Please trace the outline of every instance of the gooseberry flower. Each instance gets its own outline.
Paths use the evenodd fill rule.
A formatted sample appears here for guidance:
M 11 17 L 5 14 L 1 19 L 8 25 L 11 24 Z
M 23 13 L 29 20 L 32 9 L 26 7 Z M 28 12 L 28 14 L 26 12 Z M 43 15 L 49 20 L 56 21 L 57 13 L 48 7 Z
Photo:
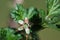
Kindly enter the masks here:
M 19 27 L 18 29 L 19 31 L 23 30 L 23 27 Z
M 30 30 L 28 27 L 26 28 L 25 29 L 26 34 L 30 34 Z
M 27 17 L 25 17 L 24 22 L 28 24 L 28 22 L 29 22 Z
M 22 20 L 18 20 L 18 23 L 22 25 L 24 24 L 24 21 Z

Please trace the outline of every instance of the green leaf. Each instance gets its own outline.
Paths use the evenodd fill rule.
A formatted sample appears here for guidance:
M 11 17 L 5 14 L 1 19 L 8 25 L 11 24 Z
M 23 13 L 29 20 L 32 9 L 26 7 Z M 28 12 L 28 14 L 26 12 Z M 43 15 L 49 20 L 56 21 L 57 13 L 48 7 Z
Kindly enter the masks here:
M 34 14 L 35 16 L 36 12 L 34 7 L 30 7 L 28 10 L 28 14 L 27 15 L 28 19 L 32 18 Z
M 16 32 L 12 29 L 8 28 L 0 28 L 0 39 L 3 40 L 18 40 L 22 38 L 22 37 L 19 33 L 19 36 L 14 34 Z
M 46 16 L 46 20 L 49 20 L 50 22 L 51 18 L 53 18 L 55 16 L 58 15 L 57 18 L 60 15 L 60 4 L 59 4 L 59 0 L 49 0 L 47 2 L 50 5 L 47 5 L 49 10 L 48 10 L 48 15 Z M 50 2 L 50 1 L 52 1 Z M 49 8 L 50 7 L 50 8 Z M 50 19 L 50 20 L 49 20 Z
M 60 21 L 59 17 L 60 19 L 60 5 L 59 0 L 47 0 L 47 15 L 45 17 L 45 21 L 43 25 L 47 26 L 47 27 L 55 29 L 60 29 L 58 28 L 57 27 L 56 25 L 59 24 L 60 25 L 59 23 Z
M 42 23 L 46 22 L 45 21 L 45 18 L 47 14 L 46 14 L 44 10 L 40 9 L 39 12 L 39 17 L 42 18 Z

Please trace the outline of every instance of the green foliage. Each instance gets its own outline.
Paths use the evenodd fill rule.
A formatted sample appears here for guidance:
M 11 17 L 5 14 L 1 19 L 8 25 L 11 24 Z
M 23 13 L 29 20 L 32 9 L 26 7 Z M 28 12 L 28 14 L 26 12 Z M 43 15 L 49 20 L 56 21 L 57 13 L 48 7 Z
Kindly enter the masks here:
M 50 27 L 50 28 L 58 29 L 56 25 L 60 25 L 60 19 L 59 19 L 60 18 L 60 3 L 59 3 L 59 0 L 47 0 L 47 13 L 43 12 L 40 11 L 40 16 L 42 16 L 41 18 L 43 18 L 43 22 L 42 25 L 43 27 Z M 43 14 L 41 15 L 41 14 Z M 46 15 L 45 15 L 46 14 Z M 42 15 L 43 15 L 43 16 Z
M 45 21 L 45 18 L 47 14 L 46 14 L 44 10 L 40 9 L 39 12 L 40 15 L 39 15 L 42 19 L 42 25 Z
M 57 18 L 59 18 L 60 16 L 59 15 L 60 15 L 60 3 L 59 3 L 59 0 L 47 0 L 47 9 L 48 9 L 48 12 L 47 13 L 48 15 L 46 17 L 47 20 L 51 21 L 51 20 L 54 20 L 55 21 L 54 19 L 57 17 Z M 60 19 L 57 19 L 60 20 Z M 53 21 L 52 22 L 53 23 Z M 59 21 L 58 22 L 59 22 Z
M 16 8 L 13 8 L 15 9 L 10 12 L 12 13 L 10 13 L 12 18 L 16 21 L 20 20 L 24 20 L 25 17 L 29 18 L 28 19 L 32 18 L 33 15 L 35 15 L 35 10 L 34 12 L 35 8 L 33 7 L 31 7 L 27 9 L 26 9 L 22 6 L 24 5 L 18 4 L 17 3 Z
M 30 9 L 29 7 L 27 12 L 28 14 L 27 15 L 28 19 L 32 18 L 34 14 L 35 16 L 36 12 L 34 7 L 30 7 Z
M 0 40 L 18 40 L 22 38 L 23 37 L 19 34 L 20 35 L 15 35 L 15 33 L 14 35 L 15 31 L 9 28 L 0 28 Z
M 6 31 L 2 28 L 0 28 L 0 39 L 2 40 L 6 40 Z
M 50 27 L 53 26 L 51 27 L 57 29 L 57 26 L 56 26 L 59 21 L 60 23 L 60 18 L 59 20 L 60 16 L 60 5 L 59 0 L 47 0 L 47 6 L 48 12 L 46 13 L 48 13 L 46 17 L 46 20 L 50 26 Z
M 17 4 L 16 6 L 17 7 L 10 11 L 12 12 L 10 13 L 12 18 L 16 21 L 21 19 L 22 21 L 24 19 L 25 15 L 24 14 L 26 14 L 26 10 L 24 9 L 23 5 L 19 4 L 21 5 Z M 22 16 L 24 15 L 24 17 Z

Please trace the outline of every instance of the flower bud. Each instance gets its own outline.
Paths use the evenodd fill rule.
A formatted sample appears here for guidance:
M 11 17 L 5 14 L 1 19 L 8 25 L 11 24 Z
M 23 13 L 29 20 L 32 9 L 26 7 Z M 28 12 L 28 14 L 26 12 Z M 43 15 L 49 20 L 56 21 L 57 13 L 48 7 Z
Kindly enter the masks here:
M 24 21 L 27 25 L 29 21 L 27 17 L 25 17 Z

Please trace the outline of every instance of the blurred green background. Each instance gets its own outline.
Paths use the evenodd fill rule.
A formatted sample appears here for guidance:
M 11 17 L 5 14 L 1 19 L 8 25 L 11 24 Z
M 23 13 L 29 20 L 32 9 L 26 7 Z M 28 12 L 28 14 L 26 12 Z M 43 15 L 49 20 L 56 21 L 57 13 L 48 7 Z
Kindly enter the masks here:
M 14 0 L 0 0 L 0 27 L 4 27 L 8 26 L 9 17 L 10 9 L 11 7 L 12 9 L 13 1 Z M 38 36 L 39 36 L 40 40 L 60 40 L 60 31 L 53 29 L 49 28 L 45 28 L 47 29 L 44 29 L 40 31 L 37 32 Z M 39 9 L 40 9 L 40 8 L 45 10 L 45 13 L 47 9 L 46 6 L 46 0 L 24 0 L 24 1 L 23 5 L 27 8 L 31 6 L 33 6 Z

